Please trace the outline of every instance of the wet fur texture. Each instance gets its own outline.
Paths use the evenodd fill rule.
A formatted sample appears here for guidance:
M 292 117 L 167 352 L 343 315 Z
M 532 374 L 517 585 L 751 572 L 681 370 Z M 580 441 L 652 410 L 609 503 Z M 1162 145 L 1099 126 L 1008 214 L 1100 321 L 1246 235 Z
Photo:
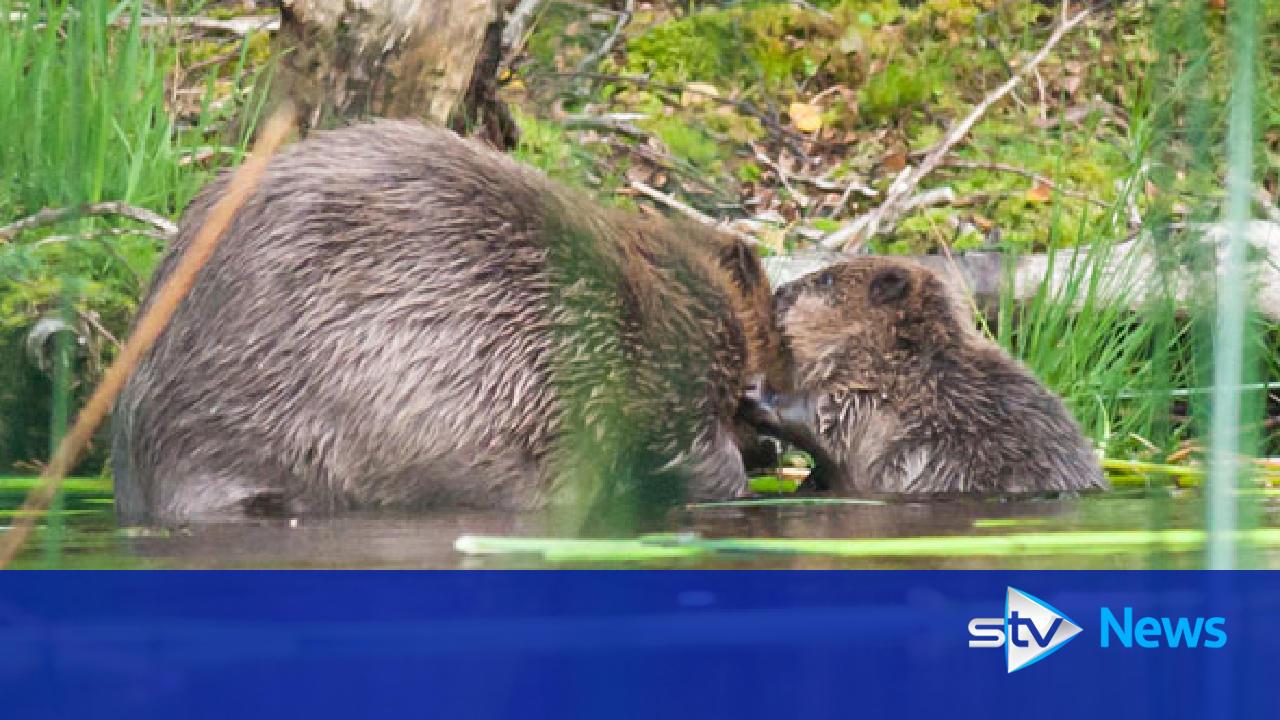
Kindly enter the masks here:
M 276 157 L 169 325 L 132 377 L 116 406 L 114 434 L 118 512 L 123 522 L 175 523 L 265 513 L 326 513 L 351 508 L 445 505 L 530 508 L 558 499 L 583 501 L 574 472 L 622 478 L 597 496 L 631 495 L 668 501 L 732 497 L 745 481 L 734 439 L 734 416 L 744 384 L 761 373 L 777 375 L 778 335 L 770 319 L 772 296 L 753 250 L 707 229 L 609 210 L 478 144 L 415 123 L 385 121 L 314 135 Z M 191 204 L 153 285 L 168 274 L 226 185 L 225 177 L 206 188 Z
M 1108 487 L 1093 451 L 1064 405 L 1024 367 L 974 328 L 971 311 L 960 294 L 935 272 L 910 260 L 882 257 L 863 257 L 818 271 L 782 287 L 775 293 L 775 314 L 798 391 L 781 403 L 793 426 L 790 436 L 817 451 L 824 482 L 838 492 L 931 493 L 1022 493 L 1089 490 Z

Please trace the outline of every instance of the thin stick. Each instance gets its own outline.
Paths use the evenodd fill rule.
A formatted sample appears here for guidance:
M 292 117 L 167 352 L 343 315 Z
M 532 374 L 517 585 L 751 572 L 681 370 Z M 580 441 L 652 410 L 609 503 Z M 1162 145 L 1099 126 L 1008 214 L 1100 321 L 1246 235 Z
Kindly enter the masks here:
M 167 236 L 172 236 L 178 230 L 175 224 L 162 216 L 147 209 L 116 202 L 102 202 L 85 206 L 69 208 L 45 208 L 34 214 L 0 227 L 0 242 L 7 240 L 24 231 L 72 219 L 89 216 L 119 215 L 154 227 Z
M 914 190 L 921 180 L 938 166 L 960 140 L 964 138 L 990 107 L 1010 93 L 1025 76 L 1036 68 L 1067 33 L 1078 25 L 1091 13 L 1087 8 L 1076 15 L 1062 21 L 1037 53 L 1011 77 L 985 98 L 963 119 L 952 127 L 943 139 L 934 145 L 915 168 L 908 167 L 895 180 L 887 191 L 884 202 L 866 214 L 855 219 L 845 226 L 833 232 L 821 241 L 821 246 L 827 249 L 843 248 L 847 250 L 876 235 L 882 226 L 895 223 L 904 211 L 904 200 L 912 196 Z
M 212 255 L 218 241 L 246 199 L 256 187 L 271 157 L 293 127 L 293 110 L 287 107 L 277 112 L 268 122 L 254 152 L 235 173 L 224 195 L 213 208 L 175 269 L 160 288 L 151 307 L 139 321 L 136 329 L 83 408 L 41 475 L 41 482 L 31 489 L 11 529 L 0 538 L 0 568 L 8 567 L 34 527 L 37 512 L 46 508 L 95 430 L 110 409 L 133 369 L 154 343 L 191 287 L 198 273 Z
M 75 312 L 80 319 L 88 324 L 110 342 L 119 350 L 122 346 L 121 342 L 108 330 L 102 325 L 97 316 L 97 313 L 92 311 L 82 311 L 77 309 Z
M 577 66 L 577 70 L 581 72 L 595 66 L 597 62 L 606 57 L 611 53 L 625 28 L 629 23 L 634 12 L 634 0 L 625 0 L 624 10 L 617 15 L 615 26 L 610 34 L 596 50 L 584 58 Z
M 546 0 L 522 0 L 504 19 L 501 41 L 501 50 L 500 71 L 510 68 L 531 34 L 528 29 L 535 20 L 534 16 L 539 14 Z
M 701 224 L 713 227 L 730 234 L 753 248 L 761 243 L 758 239 L 738 230 L 728 227 L 711 217 L 669 195 L 639 181 L 632 181 L 628 184 L 631 189 L 644 195 L 675 210 Z

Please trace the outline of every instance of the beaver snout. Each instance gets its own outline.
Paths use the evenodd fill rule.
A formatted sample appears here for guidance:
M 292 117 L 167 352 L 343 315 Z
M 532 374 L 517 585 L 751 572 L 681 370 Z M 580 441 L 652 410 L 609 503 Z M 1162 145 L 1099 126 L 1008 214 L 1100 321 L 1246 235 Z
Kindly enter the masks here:
M 786 314 L 795 303 L 800 295 L 802 288 L 800 284 L 796 282 L 792 282 L 779 287 L 775 292 L 773 299 L 772 309 L 774 321 L 776 325 L 781 325 L 782 321 Z

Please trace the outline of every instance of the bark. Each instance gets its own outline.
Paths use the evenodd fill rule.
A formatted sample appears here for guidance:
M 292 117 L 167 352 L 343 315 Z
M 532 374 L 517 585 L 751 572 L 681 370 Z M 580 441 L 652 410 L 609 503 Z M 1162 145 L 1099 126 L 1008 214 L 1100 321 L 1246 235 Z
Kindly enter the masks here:
M 280 0 L 281 20 L 274 47 L 280 63 L 272 91 L 272 105 L 292 100 L 304 129 L 326 127 L 366 117 L 416 118 L 476 134 L 505 150 L 515 142 L 514 124 L 497 98 L 496 87 L 502 28 L 500 0 Z

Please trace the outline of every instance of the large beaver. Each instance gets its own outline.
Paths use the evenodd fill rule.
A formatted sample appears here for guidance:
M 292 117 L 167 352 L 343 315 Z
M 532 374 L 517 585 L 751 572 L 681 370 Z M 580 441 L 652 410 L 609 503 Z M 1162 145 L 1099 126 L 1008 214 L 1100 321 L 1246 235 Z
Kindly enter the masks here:
M 158 342 L 136 371 L 116 407 L 114 467 L 119 516 L 128 523 L 218 519 L 259 512 L 314 513 L 361 507 L 453 505 L 528 508 L 554 499 L 607 503 L 624 496 L 639 503 L 734 496 L 746 481 L 734 437 L 734 417 L 743 388 L 779 356 L 768 285 L 752 250 L 710 229 L 604 209 L 496 152 L 416 123 L 384 121 L 316 135 L 275 158 Z M 226 187 L 225 178 L 205 189 L 189 209 L 156 278 L 166 276 Z
M 783 334 L 797 393 L 782 396 L 774 408 L 781 432 L 819 455 L 820 483 L 840 492 L 976 492 L 1009 493 L 1083 490 L 1108 486 L 1093 452 L 1066 408 L 1024 367 L 977 331 L 969 308 L 952 285 L 926 267 L 912 261 L 883 257 L 864 257 L 816 271 L 778 289 L 775 298 L 775 318 Z

